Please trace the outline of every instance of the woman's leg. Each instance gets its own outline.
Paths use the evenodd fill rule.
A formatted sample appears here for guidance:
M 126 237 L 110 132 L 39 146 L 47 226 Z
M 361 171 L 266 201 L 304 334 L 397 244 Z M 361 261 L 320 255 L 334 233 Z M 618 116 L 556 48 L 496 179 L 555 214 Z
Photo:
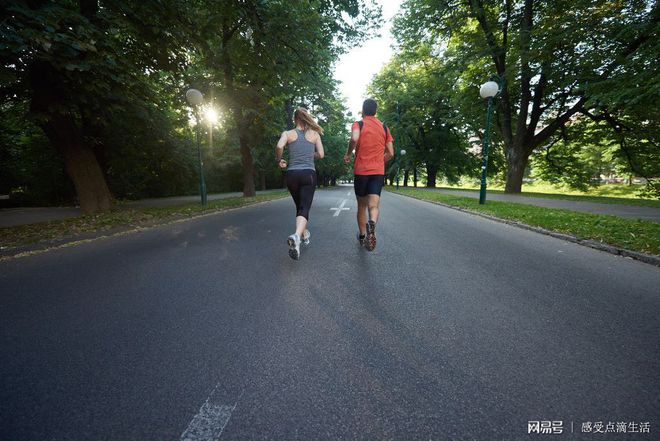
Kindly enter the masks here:
M 301 238 L 306 228 L 309 217 L 309 212 L 311 208 L 316 186 L 316 175 L 315 171 L 311 170 L 301 176 L 300 183 L 300 189 L 299 193 L 300 199 L 298 206 L 296 221 L 296 232 Z

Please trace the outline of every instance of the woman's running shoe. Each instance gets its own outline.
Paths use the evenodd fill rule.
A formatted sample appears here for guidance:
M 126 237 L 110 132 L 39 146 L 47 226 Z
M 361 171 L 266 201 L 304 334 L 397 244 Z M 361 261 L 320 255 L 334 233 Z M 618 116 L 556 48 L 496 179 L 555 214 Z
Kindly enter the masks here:
M 299 260 L 300 256 L 300 245 L 301 241 L 299 236 L 297 234 L 293 234 L 288 237 L 287 241 L 289 248 L 289 256 L 295 260 Z
M 308 245 L 310 244 L 310 240 L 311 234 L 309 230 L 305 229 L 303 233 L 302 239 L 302 243 L 307 246 Z

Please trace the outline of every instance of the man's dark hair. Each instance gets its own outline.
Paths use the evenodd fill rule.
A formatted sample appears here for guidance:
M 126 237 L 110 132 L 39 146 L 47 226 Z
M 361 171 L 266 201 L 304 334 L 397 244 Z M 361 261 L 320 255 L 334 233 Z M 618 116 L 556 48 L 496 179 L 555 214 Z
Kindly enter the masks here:
M 363 102 L 362 111 L 363 116 L 373 116 L 376 114 L 377 108 L 378 107 L 376 101 L 372 99 L 367 99 Z

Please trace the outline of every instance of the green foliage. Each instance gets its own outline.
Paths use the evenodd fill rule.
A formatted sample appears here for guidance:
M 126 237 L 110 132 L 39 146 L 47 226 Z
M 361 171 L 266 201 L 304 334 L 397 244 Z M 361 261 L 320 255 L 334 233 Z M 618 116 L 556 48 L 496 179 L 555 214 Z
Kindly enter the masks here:
M 452 182 L 457 182 L 462 175 L 475 171 L 477 164 L 476 157 L 467 151 L 468 146 L 467 137 L 455 109 L 450 106 L 451 80 L 444 75 L 442 62 L 436 58 L 431 57 L 429 45 L 418 49 L 413 56 L 409 54 L 401 54 L 394 57 L 373 80 L 369 89 L 370 94 L 375 97 L 379 104 L 378 116 L 392 129 L 398 150 L 405 149 L 407 154 L 401 158 L 402 170 L 410 170 L 420 165 L 425 166 L 427 175 L 437 174 Z M 396 173 L 397 162 L 390 165 L 390 174 Z
M 0 107 L 0 194 L 9 195 L 10 199 L 7 203 L 11 205 L 54 205 L 65 204 L 74 198 L 74 191 L 66 178 L 63 165 L 53 149 L 49 146 L 49 142 L 37 127 L 22 118 L 25 109 L 17 109 L 13 106 L 6 104 Z
M 183 37 L 180 26 L 173 26 L 184 14 L 183 6 L 175 2 L 162 3 L 150 2 L 109 2 L 88 14 L 74 2 L 63 1 L 45 2 L 11 2 L 3 8 L 2 15 L 9 19 L 3 29 L 3 43 L 0 47 L 0 59 L 2 63 L 2 77 L 8 79 L 1 91 L 4 99 L 43 98 L 33 96 L 34 76 L 52 75 L 53 95 L 58 99 L 48 102 L 49 108 L 31 109 L 34 118 L 48 118 L 53 112 L 74 113 L 79 119 L 92 121 L 97 125 L 104 125 L 112 114 L 125 110 L 125 106 L 138 104 L 145 105 L 156 100 L 153 88 L 146 83 L 159 75 L 159 70 L 175 68 L 184 62 Z
M 121 199 L 197 192 L 198 180 L 196 146 L 183 94 L 188 87 L 196 87 L 225 115 L 221 127 L 214 129 L 214 149 L 208 148 L 206 127 L 200 132 L 208 191 L 240 190 L 245 173 L 251 179 L 252 170 L 245 164 L 254 158 L 255 179 L 277 188 L 282 182 L 280 171 L 273 167 L 272 158 L 276 137 L 287 125 L 294 105 L 306 105 L 329 131 L 325 140 L 327 159 L 320 163 L 321 172 L 333 177 L 345 170 L 336 158 L 347 135 L 343 126 L 345 109 L 337 100 L 336 85 L 332 78 L 332 66 L 340 53 L 374 32 L 380 21 L 380 8 L 371 0 L 260 1 L 140 2 L 82 2 L 37 0 L 5 2 L 0 8 L 3 28 L 0 44 L 0 96 L 4 102 L 2 127 L 0 165 L 3 192 L 21 188 L 25 197 L 35 203 L 73 200 L 71 185 L 55 152 L 43 149 L 50 144 L 62 154 L 62 146 L 77 139 L 93 151 L 115 196 Z M 53 185 L 41 185 L 38 176 L 51 176 Z M 33 123 L 21 124 L 26 115 Z
M 558 139 L 553 143 L 547 145 L 535 152 L 531 159 L 531 165 L 533 172 L 533 177 L 555 184 L 564 184 L 570 188 L 585 191 L 591 186 L 595 186 L 600 184 L 601 175 L 608 176 L 623 168 L 616 166 L 612 141 L 602 137 L 602 131 L 592 122 L 583 119 L 565 129 L 563 139 Z
M 362 1 L 293 1 L 247 2 L 230 4 L 224 8 L 210 8 L 202 4 L 198 19 L 201 24 L 193 59 L 198 62 L 191 65 L 189 71 L 193 84 L 210 95 L 215 95 L 227 114 L 227 131 L 237 142 L 240 149 L 244 172 L 250 180 L 252 161 L 258 177 L 278 181 L 278 173 L 273 163 L 273 149 L 280 132 L 289 127 L 294 107 L 301 105 L 318 115 L 322 126 L 329 124 L 333 131 L 328 130 L 330 138 L 325 141 L 328 159 L 319 163 L 320 171 L 334 176 L 340 172 L 334 138 L 347 137 L 346 130 L 334 122 L 343 119 L 345 111 L 336 98 L 336 85 L 332 78 L 332 65 L 342 51 L 365 36 L 377 26 L 380 12 L 373 3 L 362 6 Z
M 394 29 L 403 55 L 419 62 L 428 62 L 430 56 L 443 58 L 440 72 L 451 84 L 450 105 L 474 136 L 480 137 L 485 105 L 477 95 L 478 86 L 495 73 L 503 78 L 503 91 L 496 100 L 495 145 L 503 147 L 508 161 L 507 190 L 515 191 L 523 174 L 512 170 L 522 170 L 534 150 L 547 150 L 565 136 L 561 129 L 574 123 L 574 119 L 580 112 L 609 125 L 606 139 L 618 142 L 620 156 L 626 156 L 628 171 L 651 180 L 658 176 L 658 105 L 659 91 L 657 69 L 659 53 L 658 33 L 660 20 L 660 8 L 657 2 L 639 0 L 606 2 L 591 0 L 572 1 L 556 0 L 542 2 L 537 0 L 484 2 L 449 0 L 409 0 L 404 3 L 403 12 L 396 20 Z M 555 165 L 568 166 L 572 164 L 567 158 L 577 155 L 577 143 L 569 153 L 567 144 L 562 147 L 563 155 L 555 154 Z M 586 185 L 587 171 L 574 180 L 574 185 Z M 569 176 L 576 172 L 575 167 L 555 174 Z M 425 55 L 424 47 L 432 48 Z

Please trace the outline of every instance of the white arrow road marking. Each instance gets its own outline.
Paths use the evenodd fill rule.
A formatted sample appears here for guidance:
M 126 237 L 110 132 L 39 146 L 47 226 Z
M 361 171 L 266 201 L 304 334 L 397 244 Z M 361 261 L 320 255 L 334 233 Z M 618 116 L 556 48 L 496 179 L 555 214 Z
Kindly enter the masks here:
M 180 437 L 180 441 L 217 441 L 231 417 L 232 413 L 236 409 L 237 401 L 233 406 L 212 404 L 209 401 L 219 386 L 218 384 L 201 407 L 199 411 L 190 422 L 187 428 Z
M 341 203 L 339 207 L 334 207 L 329 209 L 331 210 L 335 210 L 333 217 L 338 217 L 342 210 L 350 210 L 350 208 L 348 207 L 344 207 L 347 201 L 346 199 L 342 199 Z

